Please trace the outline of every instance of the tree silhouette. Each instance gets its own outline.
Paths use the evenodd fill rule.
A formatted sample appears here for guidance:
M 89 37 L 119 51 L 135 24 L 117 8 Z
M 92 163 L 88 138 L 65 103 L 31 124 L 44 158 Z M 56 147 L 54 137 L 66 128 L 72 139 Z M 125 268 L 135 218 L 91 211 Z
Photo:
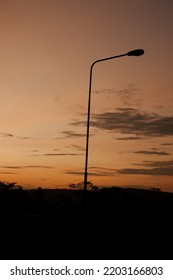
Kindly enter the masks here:
M 82 181 L 76 184 L 72 183 L 73 184 L 69 184 L 69 187 L 73 189 L 83 190 L 84 188 L 84 182 Z M 87 184 L 87 189 L 93 190 L 97 191 L 95 190 L 99 190 L 97 189 L 99 188 L 90 181 L 88 181 Z

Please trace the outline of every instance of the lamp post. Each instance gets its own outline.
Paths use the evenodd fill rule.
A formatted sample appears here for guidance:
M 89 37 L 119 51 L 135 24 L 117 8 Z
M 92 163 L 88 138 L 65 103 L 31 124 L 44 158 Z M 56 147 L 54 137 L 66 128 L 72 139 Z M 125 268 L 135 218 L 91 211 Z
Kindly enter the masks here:
M 124 54 L 114 56 L 101 59 L 97 60 L 93 62 L 90 68 L 90 72 L 89 89 L 88 106 L 87 124 L 86 144 L 86 150 L 85 165 L 84 182 L 84 204 L 86 204 L 86 198 L 87 186 L 88 168 L 88 158 L 89 140 L 89 135 L 90 121 L 90 117 L 91 99 L 91 93 L 92 77 L 93 67 L 96 63 L 117 58 L 124 56 L 140 56 L 144 54 L 144 50 L 142 49 L 134 49 L 136 50 L 132 50 Z

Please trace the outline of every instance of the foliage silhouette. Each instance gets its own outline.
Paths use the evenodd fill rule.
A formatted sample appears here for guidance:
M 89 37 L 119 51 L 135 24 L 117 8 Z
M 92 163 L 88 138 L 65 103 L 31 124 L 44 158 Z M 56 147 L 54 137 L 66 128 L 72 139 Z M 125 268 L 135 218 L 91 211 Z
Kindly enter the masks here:
M 173 202 L 173 193 L 169 193 L 148 189 L 133 189 L 116 187 L 99 189 L 96 191 L 88 190 L 87 211 L 87 217 L 83 217 L 83 190 L 69 189 L 45 189 L 39 188 L 25 191 L 22 187 L 18 187 L 14 184 L 0 182 L 0 221 L 1 225 L 0 240 L 0 257 L 4 258 L 5 255 L 8 259 L 27 258 L 28 254 L 31 253 L 31 259 L 38 257 L 40 259 L 49 257 L 53 259 L 53 252 L 57 252 L 57 257 L 71 259 L 77 254 L 77 258 L 86 258 L 86 252 L 92 253 L 91 258 L 97 258 L 104 257 L 102 247 L 106 248 L 108 258 L 110 258 L 110 253 L 112 249 L 119 258 L 131 259 L 130 252 L 136 252 L 135 258 L 143 258 L 145 253 L 151 252 L 147 248 L 151 246 L 153 248 L 152 255 L 154 258 L 159 256 L 158 248 L 164 249 L 166 254 L 166 246 L 173 247 L 172 242 L 173 226 L 172 222 Z M 85 248 L 85 250 L 81 252 L 81 248 Z M 143 249 L 139 248 L 140 243 Z
M 69 184 L 69 187 L 72 189 L 83 190 L 84 188 L 84 182 L 83 181 L 76 184 L 73 183 Z M 96 191 L 97 189 L 98 191 L 98 187 L 95 185 L 90 181 L 88 181 L 87 184 L 87 189 Z

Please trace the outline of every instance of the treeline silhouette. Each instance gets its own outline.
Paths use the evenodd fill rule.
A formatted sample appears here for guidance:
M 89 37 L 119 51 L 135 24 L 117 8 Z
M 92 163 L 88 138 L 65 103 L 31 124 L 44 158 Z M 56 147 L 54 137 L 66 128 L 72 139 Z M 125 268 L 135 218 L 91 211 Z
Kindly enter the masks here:
M 56 259 L 73 259 L 77 253 L 77 258 L 86 258 L 86 254 L 89 254 L 91 259 L 100 258 L 106 259 L 111 257 L 110 253 L 114 252 L 113 258 L 129 259 L 135 251 L 138 259 L 149 253 L 149 258 L 160 256 L 162 249 L 166 255 L 166 247 L 173 248 L 173 240 L 172 242 L 173 230 L 172 216 L 173 210 L 173 193 L 163 192 L 158 189 L 139 189 L 114 187 L 91 190 L 87 191 L 87 202 L 84 209 L 83 191 L 72 189 L 44 189 L 40 187 L 35 189 L 25 190 L 20 186 L 15 183 L 6 183 L 0 182 L 0 221 L 1 225 L 0 238 L 0 255 L 2 259 L 7 258 L 11 259 L 22 258 L 27 259 L 29 255 L 31 259 L 40 258 L 49 259 L 53 258 L 54 254 Z

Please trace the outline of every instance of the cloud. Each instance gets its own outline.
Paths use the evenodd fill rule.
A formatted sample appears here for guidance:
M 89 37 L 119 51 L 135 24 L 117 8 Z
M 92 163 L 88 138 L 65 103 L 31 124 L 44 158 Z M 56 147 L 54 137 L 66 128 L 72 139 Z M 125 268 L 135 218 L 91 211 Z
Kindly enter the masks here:
M 159 167 L 157 168 L 153 168 L 149 169 L 141 168 L 137 169 L 131 168 L 126 168 L 119 170 L 118 171 L 119 174 L 138 175 L 145 175 L 162 176 L 173 176 L 173 167 Z
M 17 138 L 25 140 L 31 139 L 31 137 L 27 137 L 26 135 L 26 137 L 22 136 L 17 136 Z
M 70 148 L 71 148 L 81 151 L 85 151 L 85 148 L 79 145 L 77 145 L 73 144 L 65 147 Z
M 12 175 L 10 174 L 15 175 L 19 173 L 11 172 L 0 172 L 0 174 L 3 174 Z
M 136 163 L 133 165 L 143 166 L 140 168 L 126 168 L 118 169 L 110 168 L 94 167 L 89 167 L 88 171 L 88 175 L 91 176 L 103 177 L 108 176 L 108 177 L 112 176 L 121 175 L 139 175 L 158 176 L 173 176 L 173 160 L 169 161 L 145 161 L 142 163 L 136 164 Z M 80 169 L 76 170 L 67 170 L 64 172 L 65 174 L 74 175 L 84 176 L 84 170 Z
M 41 178 L 40 181 L 47 181 L 51 179 L 52 178 Z
M 173 144 L 173 143 L 163 143 L 159 145 L 166 146 L 172 146 Z
M 0 137 L 5 138 L 14 138 L 14 137 L 25 140 L 32 139 L 30 137 L 18 136 L 13 135 L 15 134 L 9 133 L 0 133 Z
M 142 163 L 138 163 L 132 164 L 138 166 L 142 166 L 142 168 L 126 168 L 118 170 L 116 171 L 120 174 L 129 175 L 141 175 L 160 176 L 173 176 L 173 160 L 168 160 L 170 161 L 143 161 Z
M 134 83 L 130 83 L 132 84 L 128 84 L 126 88 L 120 89 L 111 88 L 107 88 L 99 90 L 96 90 L 95 93 L 98 94 L 105 94 L 103 95 L 107 94 L 116 95 L 118 94 L 120 97 L 125 96 L 127 99 L 127 97 L 131 97 L 131 95 L 132 95 L 137 91 L 139 91 L 139 89 L 137 89 Z
M 73 175 L 84 175 L 84 171 L 72 170 L 67 170 L 63 172 L 66 174 Z
M 91 125 L 94 127 L 105 130 L 125 134 L 134 134 L 138 137 L 158 137 L 173 136 L 173 116 L 162 116 L 158 114 L 154 113 L 143 112 L 133 108 L 117 108 L 116 112 L 105 112 L 97 114 L 93 114 L 92 117 Z
M 95 93 L 98 94 L 104 94 L 106 96 L 111 96 L 115 95 L 119 97 L 123 106 L 135 106 L 139 107 L 141 104 L 141 100 L 138 98 L 136 98 L 136 93 L 140 90 L 136 88 L 135 84 L 128 84 L 128 86 L 126 88 L 117 90 L 118 89 L 112 88 L 108 88 L 100 90 L 96 90 Z
M 74 132 L 75 131 L 64 131 L 62 132 L 64 135 L 65 136 L 61 138 L 77 137 L 86 137 L 86 134 Z
M 157 109 L 163 109 L 165 107 L 162 105 L 158 105 L 154 107 Z
M 163 161 L 148 161 L 146 160 L 141 163 L 135 163 L 134 165 L 142 166 L 147 167 L 160 167 L 158 168 L 166 167 L 167 169 L 167 167 L 171 168 L 169 167 L 173 168 L 173 160 Z
M 86 132 L 84 133 L 80 133 L 73 131 L 70 130 L 66 131 L 62 131 L 62 134 L 65 136 L 53 138 L 56 139 L 54 140 L 58 139 L 73 138 L 77 138 L 75 137 L 79 138 L 82 137 L 86 138 Z M 79 126 L 86 126 L 86 121 L 82 121 L 75 120 L 69 124 L 72 125 L 76 127 Z M 90 130 L 90 136 L 93 136 L 96 130 L 96 128 L 94 132 L 93 130 L 92 133 Z
M 0 168 L 7 169 L 22 169 L 33 168 L 37 168 L 50 169 L 54 167 L 50 166 L 38 165 L 30 165 L 28 166 L 0 166 Z
M 52 166 L 48 166 L 36 165 L 33 165 L 29 166 L 24 166 L 24 168 L 39 168 L 48 169 L 52 169 L 53 167 Z
M 126 140 L 124 141 L 131 140 L 129 141 L 134 140 L 139 140 L 146 139 L 144 137 L 134 136 L 135 137 L 132 136 L 130 137 L 120 137 L 115 139 L 120 140 Z
M 6 138 L 10 138 L 14 137 L 14 135 L 10 133 L 0 133 L 0 137 Z
M 154 151 L 156 150 L 148 151 L 141 150 L 140 151 L 136 151 L 133 153 L 139 154 L 152 155 L 156 155 L 163 156 L 168 155 L 170 154 L 164 151 Z
M 104 176 L 115 176 L 116 172 L 116 170 L 114 169 L 109 168 L 95 167 L 89 167 L 88 175 L 91 176 L 95 176 L 99 177 Z M 80 170 L 67 170 L 63 173 L 67 174 L 74 175 L 84 175 L 84 171 Z
M 43 155 L 46 156 L 77 156 L 82 155 L 84 154 L 70 153 L 47 153 Z
M 0 166 L 0 168 L 9 169 L 22 169 L 24 167 L 18 166 Z
M 76 156 L 85 155 L 81 153 L 53 153 L 55 152 L 51 153 L 39 154 L 27 155 L 29 156 L 36 157 L 40 156 L 38 157 L 45 156 L 50 156 L 48 157 L 53 156 Z M 57 149 L 53 149 L 53 151 L 59 150 Z
M 93 166 L 89 167 L 89 170 L 92 170 L 91 173 L 89 171 L 89 175 L 90 174 L 94 176 L 114 176 L 116 172 L 116 170 L 111 168 L 95 167 L 91 167 Z
M 32 155 L 28 155 L 26 156 L 33 157 L 40 157 L 42 155 L 38 154 L 30 154 Z

